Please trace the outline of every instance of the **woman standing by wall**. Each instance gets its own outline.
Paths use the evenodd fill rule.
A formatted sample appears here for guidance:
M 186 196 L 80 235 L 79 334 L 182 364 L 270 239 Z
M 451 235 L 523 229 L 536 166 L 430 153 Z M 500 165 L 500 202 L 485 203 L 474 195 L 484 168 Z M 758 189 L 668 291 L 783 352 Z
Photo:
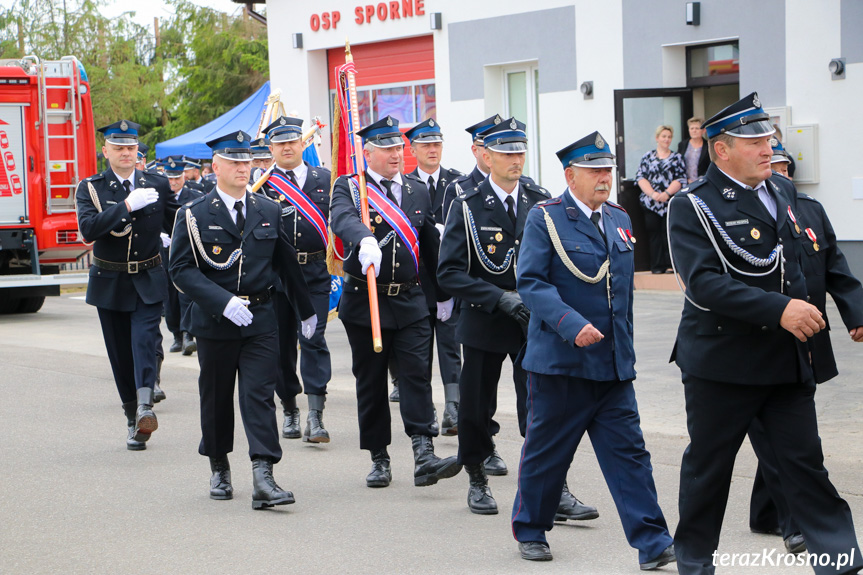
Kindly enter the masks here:
M 673 127 L 661 124 L 655 131 L 657 148 L 645 154 L 642 159 L 635 178 L 641 191 L 640 200 L 644 214 L 645 225 L 650 246 L 651 272 L 655 274 L 670 272 L 670 260 L 668 250 L 666 223 L 666 216 L 669 199 L 687 183 L 684 161 L 680 154 L 671 151 L 670 147 L 673 136 Z

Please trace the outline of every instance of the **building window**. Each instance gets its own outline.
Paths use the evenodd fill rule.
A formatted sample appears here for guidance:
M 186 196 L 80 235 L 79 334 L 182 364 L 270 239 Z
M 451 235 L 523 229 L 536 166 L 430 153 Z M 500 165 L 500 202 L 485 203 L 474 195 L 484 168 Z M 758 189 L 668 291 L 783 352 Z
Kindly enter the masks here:
M 525 123 L 528 145 L 524 169 L 524 174 L 536 178 L 540 174 L 539 157 L 539 106 L 538 89 L 539 73 L 538 68 L 534 63 L 515 66 L 506 66 L 503 71 L 504 117 L 513 117 Z
M 687 70 L 687 87 L 703 87 L 739 83 L 739 43 L 736 41 L 723 43 L 691 46 L 686 48 Z

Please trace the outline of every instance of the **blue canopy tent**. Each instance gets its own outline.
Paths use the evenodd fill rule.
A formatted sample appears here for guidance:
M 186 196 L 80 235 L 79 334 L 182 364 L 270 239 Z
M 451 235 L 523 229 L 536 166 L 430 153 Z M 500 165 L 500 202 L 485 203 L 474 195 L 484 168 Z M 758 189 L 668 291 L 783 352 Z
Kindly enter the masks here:
M 173 155 L 183 155 L 198 159 L 207 159 L 213 157 L 210 148 L 206 146 L 206 142 L 219 136 L 241 129 L 253 137 L 257 135 L 262 114 L 266 108 L 266 103 L 270 93 L 270 82 L 266 81 L 261 88 L 240 104 L 223 115 L 204 125 L 178 137 L 156 144 L 156 158 L 162 158 Z

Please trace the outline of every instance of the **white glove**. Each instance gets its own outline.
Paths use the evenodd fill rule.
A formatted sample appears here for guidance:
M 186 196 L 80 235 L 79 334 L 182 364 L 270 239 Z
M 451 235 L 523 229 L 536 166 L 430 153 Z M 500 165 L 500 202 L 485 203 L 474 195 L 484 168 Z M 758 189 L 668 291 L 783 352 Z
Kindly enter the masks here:
M 437 319 L 441 321 L 447 321 L 451 317 L 454 303 L 452 298 L 451 298 L 443 302 L 437 302 Z
M 223 313 L 224 316 L 238 326 L 247 326 L 252 323 L 253 315 L 251 311 L 247 308 L 250 302 L 234 295 L 229 301 Z
M 169 248 L 171 244 L 171 237 L 167 234 L 163 232 L 159 234 L 164 248 Z
M 436 223 L 435 226 L 438 231 L 441 238 L 442 238 L 445 228 L 444 224 Z
M 366 237 L 361 240 L 358 258 L 362 266 L 362 273 L 366 275 L 369 266 L 373 265 L 376 277 L 380 274 L 380 266 L 382 259 L 382 253 L 375 238 L 371 237 Z
M 315 314 L 306 319 L 301 321 L 301 330 L 302 334 L 306 339 L 310 339 L 314 333 L 318 322 L 317 315 Z
M 136 188 L 126 198 L 126 202 L 130 212 L 139 210 L 146 206 L 156 202 L 159 198 L 159 193 L 153 188 Z

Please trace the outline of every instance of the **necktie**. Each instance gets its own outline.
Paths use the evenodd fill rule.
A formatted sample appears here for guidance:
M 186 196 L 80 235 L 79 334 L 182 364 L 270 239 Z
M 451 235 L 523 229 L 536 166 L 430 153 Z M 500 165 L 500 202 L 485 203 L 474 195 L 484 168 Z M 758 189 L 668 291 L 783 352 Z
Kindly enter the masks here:
M 514 227 L 516 223 L 516 217 L 514 209 L 514 200 L 512 195 L 508 195 L 505 201 L 507 208 L 507 214 Z
M 433 176 L 429 176 L 427 183 L 430 198 L 433 198 L 436 190 L 436 188 Z
M 599 212 L 592 212 L 590 218 L 591 222 L 595 225 L 603 240 L 604 241 L 607 239 L 600 225 L 601 216 Z
M 131 182 L 128 180 L 123 180 L 122 184 L 127 194 L 128 195 L 131 191 Z
M 238 201 L 234 203 L 234 208 L 237 213 L 236 224 L 241 234 L 243 233 L 245 221 L 245 218 L 243 214 L 243 201 Z
M 392 191 L 392 180 L 382 179 L 380 184 L 386 189 L 387 197 L 391 200 L 398 205 L 400 205 L 396 199 Z
M 287 170 L 286 174 L 292 183 L 298 187 L 299 187 L 295 174 L 294 174 L 293 170 Z

